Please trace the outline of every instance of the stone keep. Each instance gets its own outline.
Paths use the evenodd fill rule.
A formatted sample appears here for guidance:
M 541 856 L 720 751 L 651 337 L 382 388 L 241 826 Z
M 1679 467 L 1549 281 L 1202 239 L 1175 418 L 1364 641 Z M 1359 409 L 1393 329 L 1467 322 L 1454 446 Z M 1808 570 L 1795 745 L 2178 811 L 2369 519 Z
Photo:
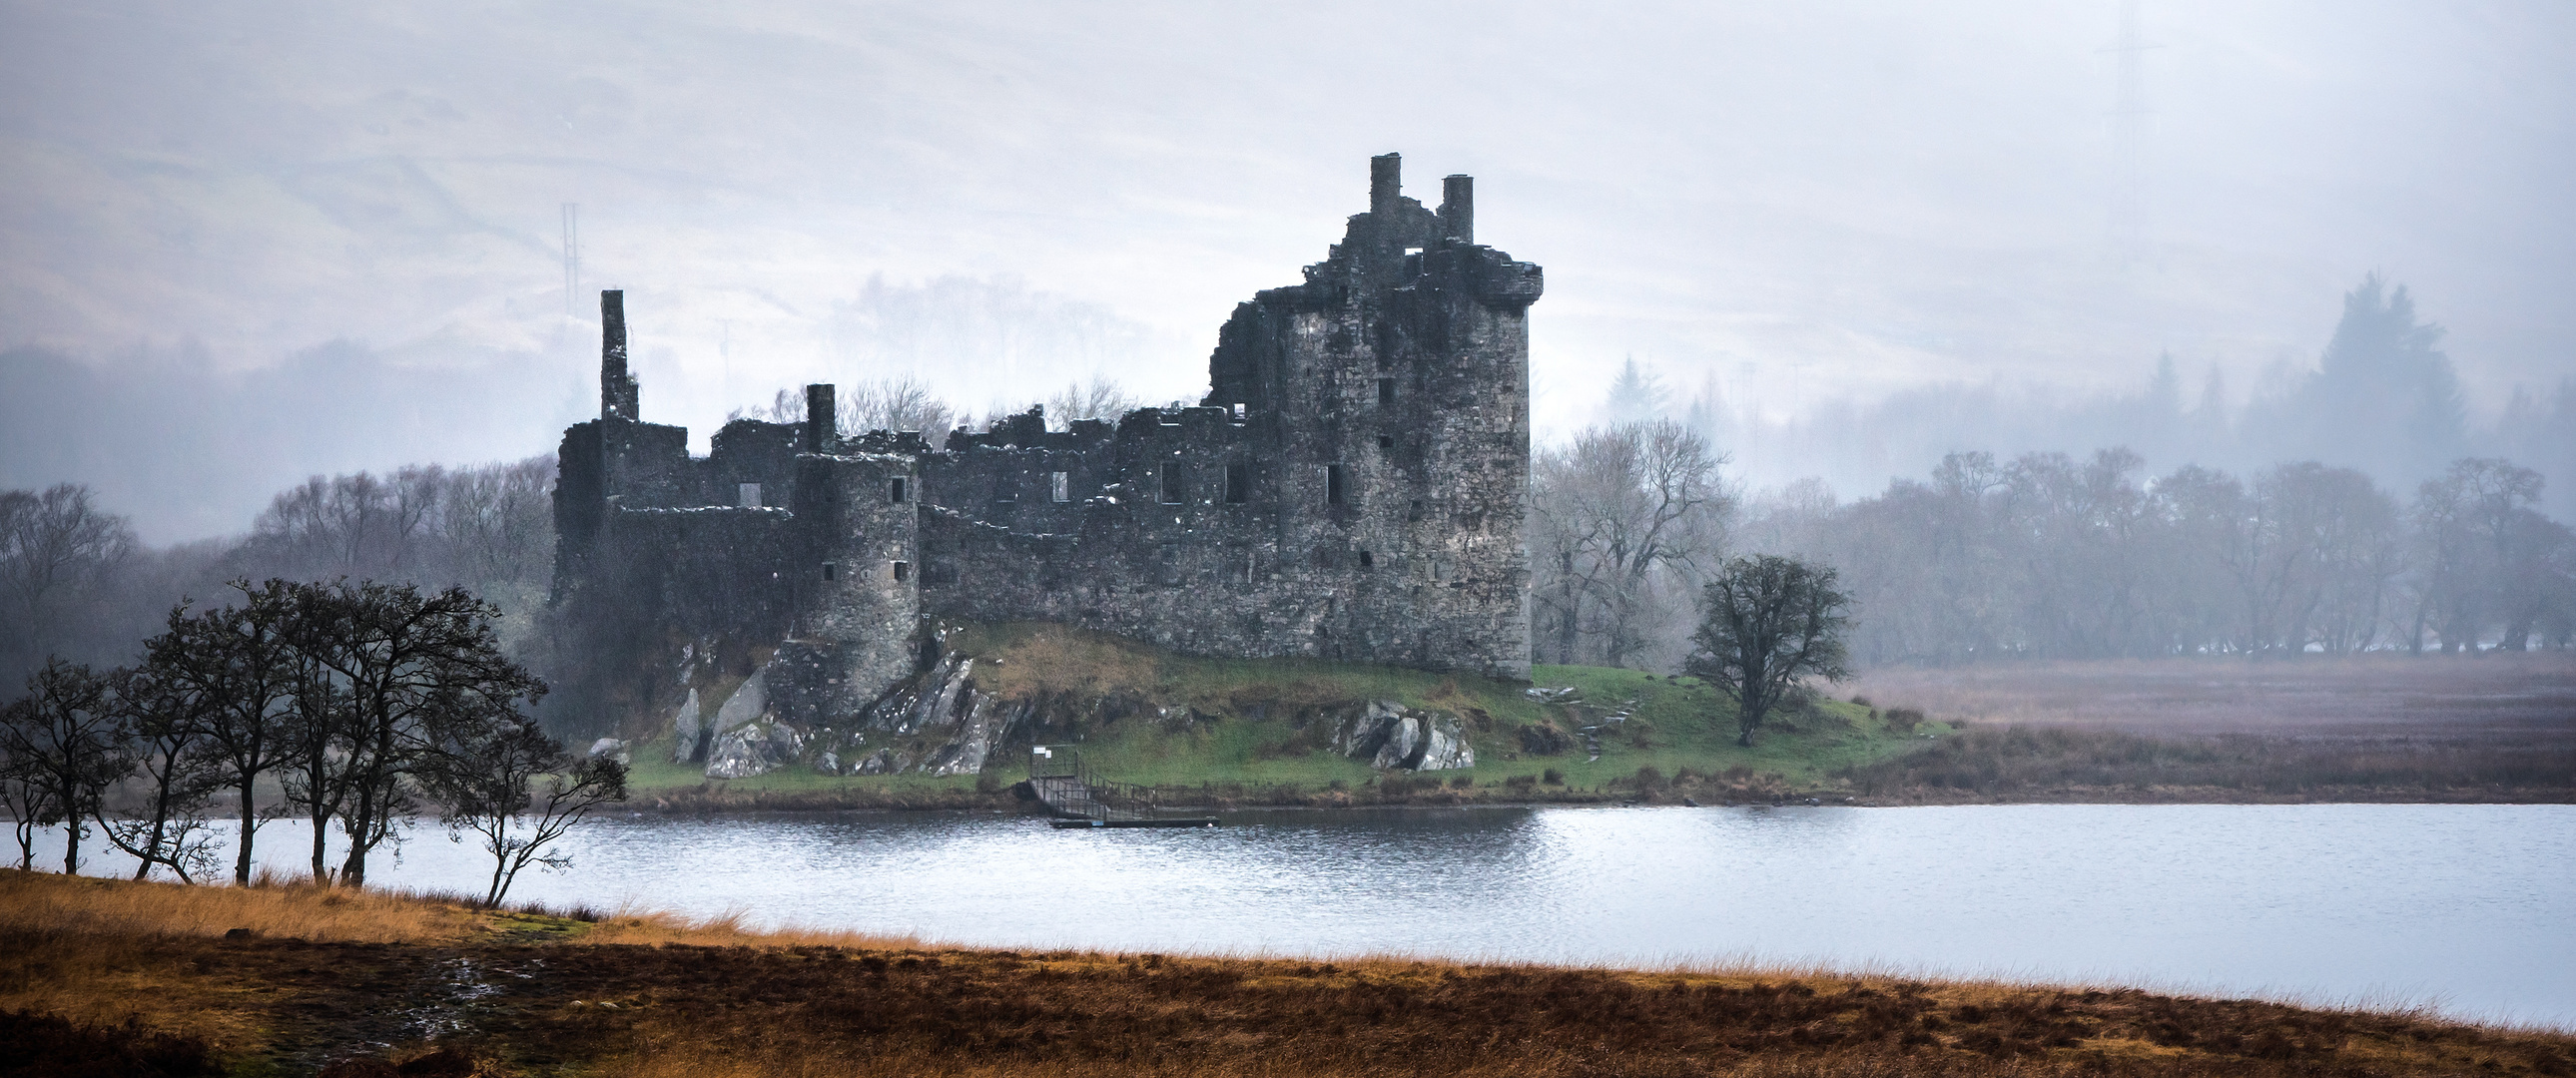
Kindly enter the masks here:
M 1235 657 L 1312 656 L 1526 679 L 1529 657 L 1526 532 L 1529 460 L 1527 309 L 1542 293 L 1541 269 L 1475 242 L 1471 178 L 1448 176 L 1436 211 L 1402 195 L 1397 154 L 1371 160 L 1369 207 L 1297 285 L 1263 291 L 1233 311 L 1210 359 L 1210 390 L 1197 407 L 1149 409 L 1051 431 L 1037 409 L 932 447 L 917 433 L 876 431 L 845 438 L 833 427 L 833 387 L 810 386 L 805 423 L 734 420 L 714 435 L 709 457 L 690 457 L 685 428 L 642 422 L 637 382 L 627 369 L 622 294 L 603 292 L 602 415 L 565 431 L 555 498 L 558 545 L 552 616 L 559 653 L 585 657 L 557 681 L 604 726 L 675 691 L 648 658 L 680 651 L 680 642 L 725 639 L 758 644 L 771 708 L 786 721 L 827 721 L 860 709 L 938 656 L 925 627 L 948 620 L 1049 621 L 1105 631 L 1195 654 Z

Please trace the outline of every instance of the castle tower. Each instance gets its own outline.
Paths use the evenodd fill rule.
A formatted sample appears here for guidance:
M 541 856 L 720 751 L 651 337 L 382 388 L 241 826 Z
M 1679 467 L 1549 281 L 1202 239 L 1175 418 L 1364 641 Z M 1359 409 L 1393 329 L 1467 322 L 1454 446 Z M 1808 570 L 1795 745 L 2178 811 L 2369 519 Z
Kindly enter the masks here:
M 1315 651 L 1328 657 L 1479 670 L 1503 676 L 1528 676 L 1526 519 L 1529 451 L 1527 309 L 1544 291 L 1541 269 L 1473 241 L 1473 180 L 1460 174 L 1444 179 L 1444 204 L 1436 211 L 1401 193 L 1401 157 L 1389 153 L 1371 160 L 1369 211 L 1350 218 L 1344 240 L 1296 286 L 1269 290 L 1237 308 L 1211 358 L 1210 406 L 1241 410 L 1264 448 L 1256 465 L 1279 500 L 1274 524 L 1280 559 L 1315 571 L 1328 599 L 1312 615 Z

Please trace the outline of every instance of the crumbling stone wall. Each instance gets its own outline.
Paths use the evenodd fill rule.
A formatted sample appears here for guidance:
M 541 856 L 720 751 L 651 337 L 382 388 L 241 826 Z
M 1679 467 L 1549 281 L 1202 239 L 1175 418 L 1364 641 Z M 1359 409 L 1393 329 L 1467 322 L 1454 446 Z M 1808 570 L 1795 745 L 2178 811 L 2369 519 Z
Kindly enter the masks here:
M 917 433 L 871 432 L 846 439 L 831 426 L 832 387 L 810 386 L 806 423 L 733 422 L 715 434 L 709 458 L 689 458 L 684 428 L 638 422 L 618 301 L 613 346 L 603 343 L 603 417 L 566 431 L 556 494 L 559 537 L 556 609 L 568 637 L 643 639 L 657 622 L 780 640 L 767 680 L 773 713 L 828 726 L 924 663 L 921 626 L 938 618 L 1057 621 L 1113 632 L 1194 653 L 1253 657 L 1303 655 L 1527 677 L 1528 308 L 1543 292 L 1540 268 L 1474 242 L 1472 181 L 1449 176 L 1436 211 L 1401 194 L 1399 158 L 1372 160 L 1369 207 L 1297 285 L 1262 292 L 1233 312 L 1210 359 L 1210 392 L 1197 407 L 1135 410 L 1113 424 L 1089 419 L 1052 432 L 1037 409 L 931 448 Z

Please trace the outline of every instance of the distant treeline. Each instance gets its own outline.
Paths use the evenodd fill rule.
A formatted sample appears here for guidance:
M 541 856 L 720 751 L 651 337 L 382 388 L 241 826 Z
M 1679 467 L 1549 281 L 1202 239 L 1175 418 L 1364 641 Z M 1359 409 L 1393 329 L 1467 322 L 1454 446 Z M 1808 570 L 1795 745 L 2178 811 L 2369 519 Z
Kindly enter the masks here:
M 2108 449 L 2081 463 L 2063 454 L 2035 452 L 2001 463 L 1985 453 L 1953 454 L 1925 481 L 1900 480 L 1875 497 L 1840 505 L 1820 490 L 1793 488 L 1754 502 L 1736 536 L 1746 547 L 1798 553 L 1835 565 L 1859 603 L 1852 652 L 1866 663 L 1947 663 L 1999 657 L 2144 657 L 2182 655 L 2565 647 L 2576 637 L 2576 533 L 2537 512 L 2542 477 L 2502 459 L 2464 458 L 2402 501 L 2358 471 L 2308 462 L 2277 465 L 2247 480 L 2193 465 L 2144 482 L 2136 454 Z
M 131 661 L 181 598 L 215 599 L 231 579 L 329 580 L 343 577 L 442 588 L 461 585 L 500 608 L 503 641 L 514 646 L 525 639 L 528 612 L 543 599 L 552 561 L 551 455 L 514 462 L 467 467 L 412 466 L 381 476 L 366 472 L 315 478 L 275 495 L 247 536 L 153 549 L 138 542 L 126 518 L 100 505 L 87 487 L 66 484 L 39 491 L 0 491 L 0 677 L 10 690 L 50 655 L 109 666 Z

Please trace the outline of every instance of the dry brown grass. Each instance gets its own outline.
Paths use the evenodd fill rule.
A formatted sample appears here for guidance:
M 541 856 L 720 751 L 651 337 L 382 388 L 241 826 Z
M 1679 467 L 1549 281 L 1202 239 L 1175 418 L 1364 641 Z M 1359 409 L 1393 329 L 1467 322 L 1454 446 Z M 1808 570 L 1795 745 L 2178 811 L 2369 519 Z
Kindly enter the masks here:
M 1883 707 L 1920 707 L 1935 718 L 1985 724 L 2075 726 L 2153 735 L 2242 733 L 2293 736 L 2576 736 L 2576 652 L 2530 652 L 2459 656 L 2385 654 L 2281 659 L 2212 658 L 2062 662 L 1995 662 L 1944 668 L 1894 667 L 1870 670 L 1837 692 L 1859 692 Z
M 1882 707 L 1916 708 L 1969 729 L 1935 747 L 1839 773 L 1872 804 L 2001 801 L 2221 802 L 2370 801 L 2564 802 L 2576 798 L 2576 654 L 2546 652 L 2453 656 L 2374 655 L 2255 660 L 2232 658 L 1982 664 L 1944 669 L 1898 668 L 1871 671 L 1850 688 Z
M 1158 684 L 1159 663 L 1150 648 L 1119 638 L 1050 624 L 1031 627 L 1006 627 L 998 632 L 1026 632 L 1007 648 L 982 648 L 977 651 L 1000 651 L 999 662 L 992 656 L 978 662 L 974 674 L 978 686 L 1004 700 L 1021 701 L 1044 698 L 1097 699 L 1150 694 Z
M 247 929 L 255 934 L 326 942 L 413 943 L 461 941 L 485 931 L 487 919 L 461 906 L 376 890 L 351 891 L 300 884 L 246 888 L 119 881 L 0 870 L 0 931 L 135 937 L 165 936 L 220 937 L 232 929 Z
M 690 1078 L 760 1075 L 1092 1076 L 1097 1075 L 1812 1075 L 2568 1075 L 2576 1072 L 2576 1036 L 2449 1023 L 2424 1014 L 2325 1010 L 2258 1001 L 2187 999 L 2135 991 L 1956 982 L 1776 969 L 1621 971 L 1388 960 L 1334 962 L 940 948 L 847 934 L 749 932 L 739 916 L 698 921 L 624 913 L 588 926 L 541 916 L 482 914 L 445 901 L 288 888 L 247 892 L 0 873 L 0 1007 L 72 1018 L 92 1043 L 112 1045 L 152 1030 L 197 1037 L 242 1069 L 310 1073 L 353 1054 L 412 1059 L 436 1041 L 481 1060 L 476 1072 Z M 223 938 L 215 925 L 235 916 L 267 932 L 292 926 L 329 938 Z M 33 1025 L 0 1013 L 0 1040 Z

